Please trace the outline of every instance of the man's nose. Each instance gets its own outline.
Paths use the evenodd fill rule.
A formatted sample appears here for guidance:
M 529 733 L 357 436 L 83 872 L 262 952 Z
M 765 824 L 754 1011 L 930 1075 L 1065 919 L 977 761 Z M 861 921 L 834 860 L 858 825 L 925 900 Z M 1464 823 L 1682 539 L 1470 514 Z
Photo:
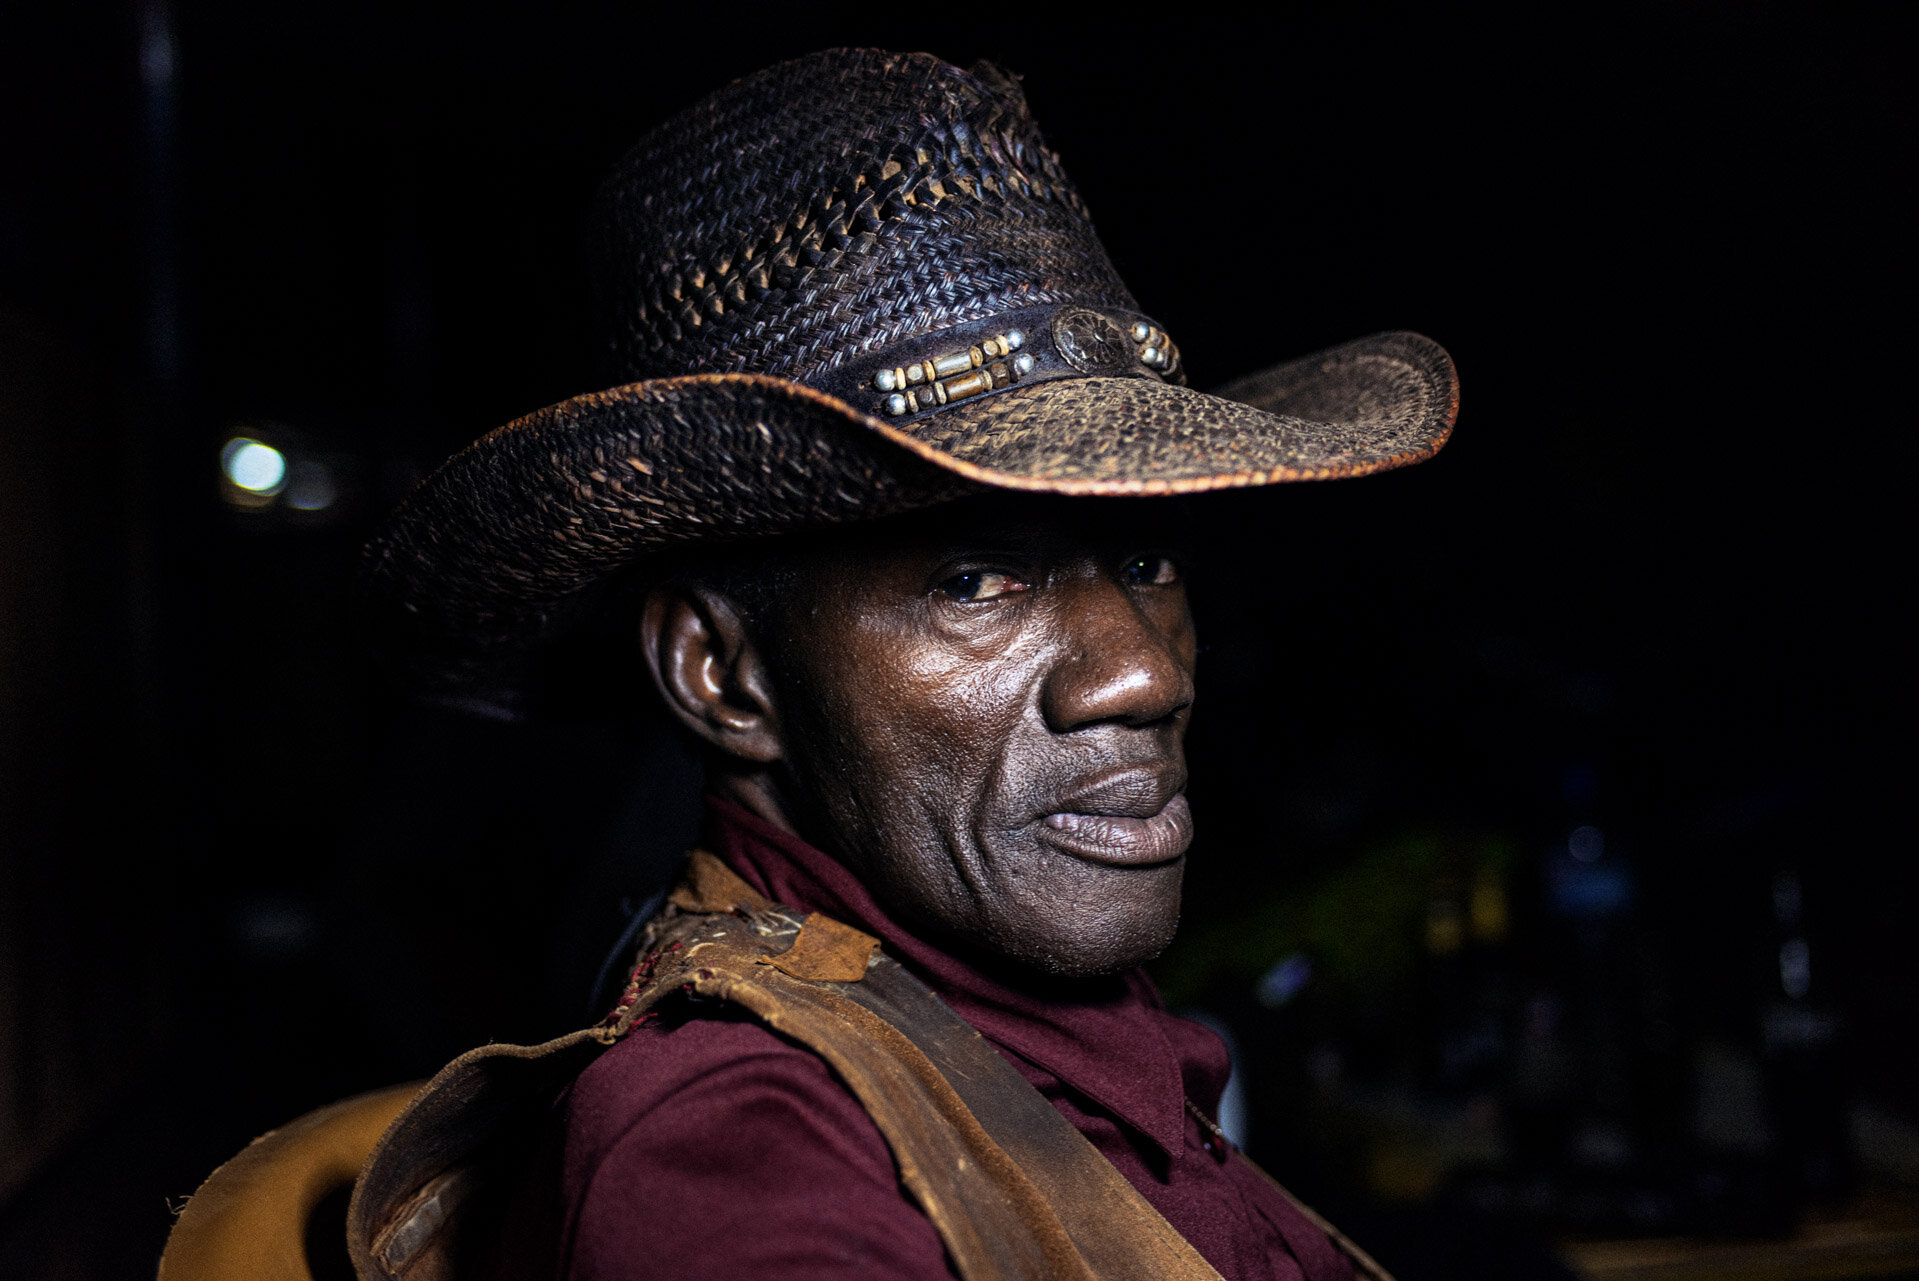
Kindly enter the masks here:
M 1109 580 L 1076 583 L 1065 592 L 1059 616 L 1061 659 L 1049 673 L 1042 691 L 1042 710 L 1052 731 L 1062 733 L 1103 720 L 1141 726 L 1169 718 L 1191 705 L 1193 689 L 1186 621 L 1175 634 L 1169 634 L 1143 611 L 1127 589 Z

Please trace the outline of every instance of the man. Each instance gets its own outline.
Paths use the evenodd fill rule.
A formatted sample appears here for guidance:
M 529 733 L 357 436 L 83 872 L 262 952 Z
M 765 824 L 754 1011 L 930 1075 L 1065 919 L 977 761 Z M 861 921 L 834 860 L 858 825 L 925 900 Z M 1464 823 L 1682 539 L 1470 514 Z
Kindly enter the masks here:
M 452 1065 L 387 1135 L 357 1187 L 350 1231 L 362 1276 L 438 1275 L 487 1260 L 508 1274 L 580 1277 L 1346 1277 L 1372 1266 L 1230 1147 L 1211 1120 L 1228 1067 L 1216 1037 L 1163 1011 L 1139 968 L 1172 938 L 1192 827 L 1182 743 L 1194 697 L 1196 641 L 1167 494 L 1362 474 L 1427 458 L 1446 440 L 1456 407 L 1451 362 L 1416 334 L 1382 334 L 1250 377 L 1211 397 L 1185 389 L 1178 350 L 1114 275 L 1078 197 L 1003 71 L 844 49 L 799 60 L 732 84 L 642 141 L 608 183 L 605 275 L 621 386 L 534 414 L 476 443 L 428 480 L 370 549 L 369 583 L 394 620 L 409 677 L 447 697 L 512 702 L 518 667 L 555 628 L 626 580 L 643 586 L 635 668 L 605 674 L 619 688 L 648 679 L 707 757 L 710 823 L 684 880 L 647 931 L 621 1002 L 603 1024 L 537 1048 L 486 1047 Z

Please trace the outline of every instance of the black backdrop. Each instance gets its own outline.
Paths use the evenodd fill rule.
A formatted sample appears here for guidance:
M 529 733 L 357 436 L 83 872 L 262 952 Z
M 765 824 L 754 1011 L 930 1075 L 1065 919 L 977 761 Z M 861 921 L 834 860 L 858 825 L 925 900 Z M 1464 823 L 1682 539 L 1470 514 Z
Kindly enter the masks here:
M 649 124 L 727 79 L 809 49 L 854 42 L 997 60 L 1017 71 L 1140 303 L 1178 336 L 1196 386 L 1375 329 L 1418 328 L 1454 352 L 1465 389 L 1456 441 L 1432 464 L 1359 483 L 1219 500 L 1229 543 L 1196 570 L 1207 648 L 1195 740 L 1193 916 L 1287 884 L 1408 822 L 1498 829 L 1534 842 L 1561 824 L 1566 771 L 1593 772 L 1612 828 L 1632 833 L 1652 913 L 1703 1011 L 1744 985 L 1770 875 L 1802 872 L 1829 993 L 1850 1020 L 1856 1080 L 1911 1106 L 1919 1062 L 1899 1031 L 1919 989 L 1903 928 L 1919 877 L 1909 853 L 1907 553 L 1910 142 L 1909 21 L 1898 7 L 1661 5 L 1510 15 L 1336 6 L 1227 21 L 1162 4 L 1085 13 L 1017 4 L 890 10 L 591 7 L 520 13 L 204 4 L 64 13 L 7 40 L 0 231 L 18 486 L 40 496 L 7 526 L 19 564 L 40 566 L 21 650 L 40 665 L 5 740 L 24 787 L 5 850 L 28 912 L 12 956 L 32 984 L 131 1014 L 74 1042 L 74 1062 L 139 1061 L 98 1090 L 92 1133 L 157 1135 L 120 1188 L 137 1231 L 98 1252 L 135 1259 L 165 1226 L 159 1203 L 258 1128 L 345 1091 L 422 1072 L 469 1040 L 535 1035 L 572 1016 L 617 912 L 686 837 L 688 764 L 638 713 L 597 714 L 632 673 L 579 679 L 547 723 L 515 729 L 405 710 L 382 687 L 354 641 L 352 557 L 375 515 L 421 471 L 495 423 L 593 386 L 580 220 L 598 177 Z M 216 483 L 219 444 L 244 430 L 333 461 L 343 497 L 312 520 L 226 510 Z M 94 1169 L 69 1153 L 15 1206 L 54 1207 Z

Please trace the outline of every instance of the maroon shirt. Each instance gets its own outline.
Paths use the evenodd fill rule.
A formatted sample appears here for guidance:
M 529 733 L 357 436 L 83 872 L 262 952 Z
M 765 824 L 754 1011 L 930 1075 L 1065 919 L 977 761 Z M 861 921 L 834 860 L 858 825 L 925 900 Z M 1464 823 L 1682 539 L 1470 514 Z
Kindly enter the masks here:
M 863 1109 L 817 1056 L 723 1006 L 717 1014 L 649 1020 L 587 1067 L 560 1102 L 558 1275 L 580 1281 L 625 1281 L 630 1278 L 883 1278 L 942 1279 L 954 1276 L 936 1230 L 903 1189 L 888 1144 Z M 1351 1281 L 1351 1266 L 1326 1237 L 1237 1156 L 1216 1147 L 1185 1107 L 1188 1098 L 1212 1116 L 1229 1072 L 1228 1053 L 1212 1032 L 1166 1013 L 1149 981 L 1138 971 L 1076 991 L 1071 999 L 1020 990 L 926 943 L 892 922 L 859 881 L 832 858 L 727 802 L 712 800 L 707 845 L 768 899 L 801 911 L 819 911 L 869 932 L 993 1044 L 1228 1281 Z

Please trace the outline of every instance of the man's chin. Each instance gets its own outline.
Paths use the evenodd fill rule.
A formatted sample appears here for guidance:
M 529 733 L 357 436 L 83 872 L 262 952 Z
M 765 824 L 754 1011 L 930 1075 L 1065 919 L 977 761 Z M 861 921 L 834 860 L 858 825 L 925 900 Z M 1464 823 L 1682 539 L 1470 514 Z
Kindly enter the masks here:
M 1038 950 L 1026 956 L 1007 955 L 1006 959 L 1024 969 L 1054 980 L 1093 980 L 1127 972 L 1156 958 L 1170 944 L 1173 931 L 1167 930 L 1164 937 L 1149 943 L 1134 943 L 1102 948 L 1085 947 Z
M 1025 911 L 1003 917 L 983 944 L 1014 965 L 1058 979 L 1088 979 L 1120 973 L 1150 961 L 1162 953 L 1175 937 L 1179 919 L 1179 883 L 1184 861 L 1149 872 L 1150 879 L 1172 878 L 1171 892 L 1151 896 L 1149 900 L 1105 905 L 1097 909 L 1075 907 L 1070 899 L 1055 900 L 1036 912 L 1029 903 Z

